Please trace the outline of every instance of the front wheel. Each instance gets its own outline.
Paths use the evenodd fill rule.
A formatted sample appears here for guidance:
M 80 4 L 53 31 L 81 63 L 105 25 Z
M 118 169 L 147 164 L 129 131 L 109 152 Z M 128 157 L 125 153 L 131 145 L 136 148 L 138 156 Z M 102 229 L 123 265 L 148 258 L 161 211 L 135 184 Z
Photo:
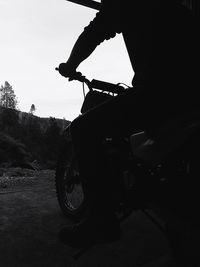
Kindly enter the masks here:
M 75 158 L 73 156 L 69 159 L 66 155 L 66 151 L 61 152 L 57 165 L 56 169 L 55 182 L 57 197 L 59 205 L 64 215 L 71 219 L 76 221 L 82 219 L 87 208 L 87 202 L 86 193 L 84 189 L 84 181 L 81 180 L 80 174 L 78 169 L 78 165 Z

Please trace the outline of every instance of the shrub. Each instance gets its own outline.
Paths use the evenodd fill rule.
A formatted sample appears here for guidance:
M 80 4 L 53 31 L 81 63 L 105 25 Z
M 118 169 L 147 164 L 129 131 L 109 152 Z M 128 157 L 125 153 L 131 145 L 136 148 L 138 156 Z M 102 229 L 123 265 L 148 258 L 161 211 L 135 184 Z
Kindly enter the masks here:
M 11 165 L 15 163 L 22 163 L 27 162 L 28 158 L 29 160 L 30 155 L 26 149 L 26 148 L 22 143 L 10 136 L 0 133 L 0 148 L 1 146 L 0 153 L 0 164 L 4 162 L 9 162 Z

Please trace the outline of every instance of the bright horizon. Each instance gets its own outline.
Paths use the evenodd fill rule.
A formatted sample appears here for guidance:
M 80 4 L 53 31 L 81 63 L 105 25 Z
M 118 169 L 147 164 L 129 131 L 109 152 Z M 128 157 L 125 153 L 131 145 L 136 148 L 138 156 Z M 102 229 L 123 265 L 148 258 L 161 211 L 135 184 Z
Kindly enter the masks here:
M 97 11 L 63 0 L 45 0 L 41 1 L 37 0 L 0 0 L 0 7 L 1 11 L 0 22 L 0 41 L 1 45 L 0 54 L 0 85 L 4 85 L 6 80 L 10 83 L 19 101 L 19 109 L 25 112 L 29 112 L 31 105 L 34 104 L 36 108 L 36 115 L 40 117 L 49 117 L 64 118 L 71 120 L 78 116 L 83 99 L 82 86 L 79 82 L 74 81 L 69 83 L 68 80 L 58 74 L 55 69 L 60 63 L 66 61 L 76 40 L 83 29 L 94 17 Z M 79 66 L 78 71 L 80 71 L 90 79 L 98 79 L 115 83 L 121 82 L 131 85 L 133 73 L 125 46 L 121 35 L 118 36 L 100 45 L 90 57 Z

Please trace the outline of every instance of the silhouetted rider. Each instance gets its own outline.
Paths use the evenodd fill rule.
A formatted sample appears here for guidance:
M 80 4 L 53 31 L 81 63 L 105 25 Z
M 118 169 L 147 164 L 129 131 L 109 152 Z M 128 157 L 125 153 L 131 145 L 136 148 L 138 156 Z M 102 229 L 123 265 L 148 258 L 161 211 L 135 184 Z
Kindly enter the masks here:
M 103 152 L 101 143 L 104 137 L 129 135 L 139 129 L 145 129 L 155 124 L 161 123 L 165 119 L 177 112 L 177 109 L 187 109 L 190 105 L 186 104 L 184 95 L 195 73 L 193 66 L 191 43 L 195 46 L 195 37 L 191 13 L 176 1 L 142 0 L 137 1 L 123 0 L 103 0 L 101 9 L 93 20 L 84 30 L 77 40 L 66 63 L 61 63 L 59 67 L 60 74 L 66 77 L 73 78 L 79 64 L 89 56 L 100 43 L 113 37 L 118 33 L 122 33 L 134 72 L 133 88 L 129 89 L 122 95 L 115 97 L 111 100 L 99 106 L 74 120 L 71 124 L 71 133 L 74 149 L 79 161 L 80 174 L 87 180 L 91 209 L 91 213 L 86 221 L 71 228 L 67 227 L 60 232 L 60 237 L 63 241 L 74 245 L 79 244 L 80 240 L 90 241 L 99 237 L 112 240 L 120 237 L 120 227 L 112 211 L 112 205 L 110 199 L 112 188 L 111 178 Z M 119 64 L 116 57 L 115 64 Z

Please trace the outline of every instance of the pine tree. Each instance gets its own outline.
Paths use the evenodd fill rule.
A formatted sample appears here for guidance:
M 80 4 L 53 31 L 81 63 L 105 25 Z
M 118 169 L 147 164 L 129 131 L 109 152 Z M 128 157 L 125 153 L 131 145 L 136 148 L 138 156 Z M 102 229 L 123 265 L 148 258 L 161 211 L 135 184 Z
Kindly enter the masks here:
M 35 106 L 36 105 L 32 104 L 29 112 L 30 114 L 34 115 L 34 114 L 36 110 Z
M 0 90 L 0 104 L 2 107 L 16 109 L 17 107 L 18 101 L 15 94 L 13 89 L 11 85 L 6 81 L 5 82 L 5 86 L 1 85 Z

